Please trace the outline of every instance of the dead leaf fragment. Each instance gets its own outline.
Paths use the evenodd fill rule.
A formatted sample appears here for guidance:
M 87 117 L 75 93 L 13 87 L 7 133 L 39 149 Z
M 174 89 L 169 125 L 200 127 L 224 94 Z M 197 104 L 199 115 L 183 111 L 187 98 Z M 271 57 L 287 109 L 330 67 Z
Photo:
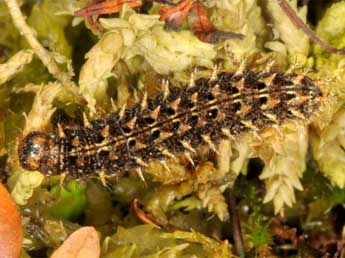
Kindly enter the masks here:
M 0 182 L 0 258 L 18 258 L 20 254 L 21 250 L 22 240 L 23 235 L 22 231 L 20 215 L 15 204 L 12 199 L 10 195 L 4 186 Z
M 189 24 L 193 32 L 201 41 L 214 44 L 218 42 L 221 39 L 235 38 L 238 39 L 244 39 L 244 35 L 239 33 L 224 31 L 217 30 L 212 23 L 208 15 L 207 9 L 205 7 L 200 1 L 195 1 L 192 6 L 189 17 Z
M 213 25 L 209 17 L 207 10 L 203 4 L 198 0 L 181 0 L 177 5 L 169 6 L 164 6 L 159 10 L 160 16 L 160 20 L 165 22 L 165 28 L 169 29 L 176 30 L 180 29 L 184 20 L 188 17 L 190 27 L 194 34 L 196 36 L 202 41 L 208 43 L 217 43 L 221 39 L 233 38 L 242 39 L 244 38 L 244 35 L 239 33 L 222 31 L 216 29 Z
M 121 9 L 124 4 L 128 4 L 129 7 L 134 8 L 142 6 L 142 2 L 137 0 L 109 0 L 107 1 L 97 2 L 89 5 L 75 12 L 75 16 L 88 16 L 105 14 L 116 13 L 120 12 Z
M 83 227 L 72 233 L 56 251 L 52 254 L 51 258 L 100 258 L 100 244 L 98 235 L 94 227 Z
M 194 2 L 193 0 L 182 0 L 178 5 L 174 6 L 165 7 L 165 6 L 160 9 L 160 20 L 165 21 L 166 25 L 168 29 L 176 30 L 180 28 L 183 22 L 187 16 Z

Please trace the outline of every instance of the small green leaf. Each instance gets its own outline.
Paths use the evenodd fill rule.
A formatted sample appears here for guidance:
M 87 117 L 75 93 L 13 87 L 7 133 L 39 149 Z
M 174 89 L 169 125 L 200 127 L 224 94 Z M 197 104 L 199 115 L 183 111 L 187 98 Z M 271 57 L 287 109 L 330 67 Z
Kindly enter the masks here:
M 51 193 L 57 197 L 56 201 L 53 205 L 48 208 L 48 212 L 52 215 L 60 219 L 73 220 L 79 217 L 84 210 L 86 205 L 85 185 L 82 183 L 74 181 L 69 181 L 66 187 L 56 186 L 52 188 Z

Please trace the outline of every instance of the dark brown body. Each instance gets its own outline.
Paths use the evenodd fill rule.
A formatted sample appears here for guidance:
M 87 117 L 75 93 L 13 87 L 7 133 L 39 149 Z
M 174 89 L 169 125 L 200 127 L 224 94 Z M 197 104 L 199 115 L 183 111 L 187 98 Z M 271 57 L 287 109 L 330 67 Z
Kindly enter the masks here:
M 112 113 L 108 117 L 91 121 L 89 125 L 68 127 L 58 129 L 50 136 L 41 133 L 33 132 L 24 139 L 19 148 L 19 156 L 22 166 L 27 169 L 40 171 L 47 174 L 56 174 L 67 172 L 69 176 L 78 178 L 93 175 L 100 171 L 110 174 L 143 167 L 150 161 L 170 158 L 176 153 L 192 154 L 197 146 L 205 144 L 212 145 L 227 137 L 235 137 L 240 134 L 249 131 L 259 131 L 273 124 L 280 124 L 289 119 L 308 119 L 319 106 L 321 93 L 309 77 L 292 74 L 276 73 L 257 73 L 249 71 L 241 74 L 221 73 L 214 79 L 198 79 L 194 84 L 184 88 L 172 87 L 163 91 L 157 98 L 137 103 L 131 108 Z M 37 137 L 46 138 L 45 147 L 33 148 L 32 145 Z M 29 162 L 28 157 L 33 158 L 35 162 Z

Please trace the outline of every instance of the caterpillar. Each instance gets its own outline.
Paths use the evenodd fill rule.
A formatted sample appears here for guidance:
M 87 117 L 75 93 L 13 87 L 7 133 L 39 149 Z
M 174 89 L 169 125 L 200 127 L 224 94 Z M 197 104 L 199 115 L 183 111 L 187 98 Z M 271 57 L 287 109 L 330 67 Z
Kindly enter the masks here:
M 176 153 L 183 153 L 192 163 L 192 156 L 198 146 L 207 144 L 211 149 L 216 150 L 216 145 L 221 139 L 238 136 L 246 132 L 259 132 L 267 127 L 279 125 L 289 120 L 302 120 L 307 121 L 319 107 L 322 94 L 311 78 L 305 75 L 279 72 L 264 72 L 244 71 L 240 73 L 221 72 L 209 78 L 201 78 L 194 80 L 184 87 L 170 86 L 167 80 L 163 84 L 162 91 L 155 99 L 148 99 L 147 94 L 139 101 L 129 108 L 125 106 L 103 118 L 84 122 L 84 125 L 75 125 L 66 127 L 58 126 L 50 134 L 39 131 L 34 131 L 25 136 L 19 145 L 18 150 L 19 161 L 24 170 L 39 171 L 48 175 L 54 175 L 66 172 L 69 177 L 80 178 L 95 175 L 102 171 L 107 175 L 114 175 L 120 171 L 140 170 L 146 167 L 150 161 L 163 161 L 167 159 L 174 158 Z

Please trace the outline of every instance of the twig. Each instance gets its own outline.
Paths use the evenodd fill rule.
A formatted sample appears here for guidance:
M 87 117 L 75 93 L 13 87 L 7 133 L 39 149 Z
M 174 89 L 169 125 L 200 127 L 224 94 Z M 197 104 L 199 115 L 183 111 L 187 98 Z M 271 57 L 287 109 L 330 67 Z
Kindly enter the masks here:
M 286 0 L 277 0 L 280 6 L 284 12 L 295 26 L 305 32 L 310 38 L 313 42 L 318 44 L 331 53 L 343 55 L 345 54 L 345 48 L 339 49 L 336 48 L 331 46 L 322 40 L 316 35 L 314 31 L 309 28 L 300 18 L 292 8 Z
M 236 199 L 235 194 L 232 188 L 229 188 L 227 192 L 228 192 L 229 198 L 229 202 L 230 216 L 232 221 L 233 233 L 236 251 L 238 256 L 242 258 L 246 257 L 245 256 L 244 245 L 241 230 L 240 221 L 238 215 L 236 203 Z
M 64 85 L 75 86 L 71 80 L 71 78 L 69 74 L 62 71 L 60 69 L 51 55 L 50 52 L 45 49 L 35 37 L 35 33 L 31 27 L 29 27 L 25 20 L 16 0 L 4 0 L 9 9 L 10 14 L 14 23 L 16 27 L 19 31 L 21 35 L 23 35 L 34 52 L 46 67 L 51 74 Z

